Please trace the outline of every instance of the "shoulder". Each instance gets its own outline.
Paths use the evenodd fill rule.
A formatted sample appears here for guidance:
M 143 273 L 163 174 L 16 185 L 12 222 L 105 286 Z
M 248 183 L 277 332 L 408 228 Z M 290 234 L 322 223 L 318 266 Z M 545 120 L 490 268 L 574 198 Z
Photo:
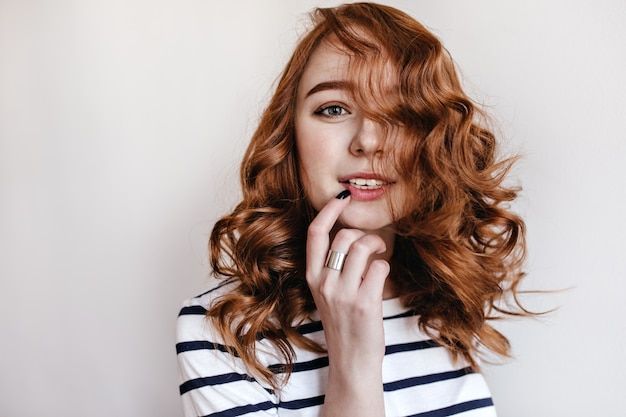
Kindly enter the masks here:
M 219 342 L 211 328 L 206 316 L 207 310 L 210 308 L 217 298 L 233 290 L 235 283 L 233 280 L 220 280 L 213 278 L 207 291 L 197 296 L 184 301 L 180 310 L 178 317 L 176 329 L 177 349 L 180 353 L 181 343 L 186 343 L 192 341 L 199 341 L 201 340 L 215 342 Z
M 183 303 L 179 316 L 201 314 L 206 314 L 207 310 L 217 298 L 232 291 L 236 285 L 236 281 L 232 279 L 221 279 L 211 278 L 209 285 L 209 289 L 203 293 L 192 298 L 185 300 Z
M 236 286 L 236 282 L 225 280 L 212 280 L 210 289 L 201 295 L 189 299 L 184 302 L 178 316 L 176 330 L 176 347 L 180 384 L 179 388 L 185 416 L 212 415 L 222 415 L 237 416 L 249 413 L 253 415 L 275 415 L 269 412 L 275 409 L 278 400 L 271 388 L 257 380 L 247 372 L 245 365 L 239 357 L 232 355 L 224 344 L 222 339 L 205 314 L 218 297 L 229 292 Z

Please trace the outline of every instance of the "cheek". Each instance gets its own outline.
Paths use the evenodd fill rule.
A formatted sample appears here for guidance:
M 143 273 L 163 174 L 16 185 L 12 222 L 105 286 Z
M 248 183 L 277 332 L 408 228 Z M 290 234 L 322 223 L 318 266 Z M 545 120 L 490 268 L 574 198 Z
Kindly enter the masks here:
M 310 166 L 312 161 L 308 160 L 308 164 L 299 158 L 299 174 L 304 193 L 306 198 L 315 210 L 319 211 L 323 206 L 325 202 L 323 186 L 321 187 L 320 175 L 314 166 Z
M 295 135 L 296 149 L 299 167 L 299 173 L 306 197 L 315 210 L 319 211 L 332 198 L 343 189 L 337 182 L 338 173 L 341 169 L 341 164 L 346 162 L 341 157 L 341 135 L 336 126 L 322 126 L 318 123 L 310 123 L 310 119 L 296 121 Z
M 338 140 L 335 138 L 330 138 L 326 137 L 322 134 L 313 134 L 297 142 L 297 147 L 298 157 L 302 167 L 312 175 L 327 174 L 336 167 L 339 162 L 341 153 L 337 144 Z
M 321 210 L 329 199 L 330 184 L 328 178 L 328 168 L 324 169 L 323 159 L 319 157 L 318 153 L 313 149 L 307 150 L 306 147 L 298 158 L 299 164 L 299 174 L 304 193 L 311 206 L 317 211 Z
M 298 174 L 306 196 L 310 201 L 311 187 L 313 183 L 312 179 L 315 177 L 315 168 L 312 164 L 311 158 L 306 157 L 310 155 L 309 150 L 305 144 L 298 140 L 296 142 L 296 147 L 298 166 Z
M 296 131 L 296 149 L 300 166 L 303 182 L 307 182 L 322 175 L 327 170 L 331 149 L 324 142 L 324 135 L 313 131 L 312 129 L 300 126 Z

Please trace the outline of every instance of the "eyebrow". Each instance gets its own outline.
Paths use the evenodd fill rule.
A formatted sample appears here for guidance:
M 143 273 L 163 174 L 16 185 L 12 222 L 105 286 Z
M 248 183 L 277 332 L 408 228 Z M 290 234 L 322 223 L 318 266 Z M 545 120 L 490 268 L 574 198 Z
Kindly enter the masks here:
M 316 85 L 310 90 L 307 92 L 306 97 L 308 97 L 318 92 L 326 90 L 346 90 L 351 89 L 352 83 L 346 81 L 342 81 L 336 80 L 338 81 L 332 81 L 322 82 Z

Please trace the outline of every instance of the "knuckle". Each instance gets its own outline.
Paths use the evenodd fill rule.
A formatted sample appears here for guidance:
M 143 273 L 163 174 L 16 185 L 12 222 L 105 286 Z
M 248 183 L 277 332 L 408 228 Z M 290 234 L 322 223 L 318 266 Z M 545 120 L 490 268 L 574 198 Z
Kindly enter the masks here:
M 327 302 L 331 301 L 335 297 L 335 293 L 332 288 L 329 284 L 327 280 L 325 280 L 321 282 L 319 286 L 318 291 L 321 297 Z
M 389 274 L 389 272 L 391 269 L 388 262 L 381 259 L 376 259 L 370 263 L 367 273 L 368 279 L 376 279 L 376 280 L 380 279 L 384 280 Z
M 369 245 L 365 241 L 361 239 L 354 242 L 353 243 L 350 248 L 351 252 L 368 252 L 369 250 Z
M 313 238 L 322 236 L 327 235 L 327 232 L 323 226 L 317 223 L 313 222 L 309 225 L 307 233 L 309 238 Z
M 327 305 L 332 305 L 340 308 L 350 304 L 350 298 L 346 296 L 344 292 L 338 290 L 338 289 L 335 285 L 331 285 L 328 280 L 323 280 L 319 287 L 318 292 L 320 296 L 324 301 Z
M 337 241 L 353 241 L 359 238 L 362 233 L 362 232 L 359 231 L 354 229 L 340 229 L 337 233 L 335 237 L 336 242 Z
M 359 316 L 366 316 L 369 312 L 371 309 L 370 305 L 367 303 L 356 303 L 354 307 L 353 306 L 353 311 Z
M 342 294 L 336 294 L 336 296 L 332 299 L 334 305 L 341 311 L 348 311 L 352 310 L 352 300 L 344 295 Z
M 360 252 L 369 253 L 375 252 L 379 245 L 379 241 L 377 236 L 370 235 L 366 235 L 353 242 L 351 246 L 351 250 Z
M 378 246 L 383 245 L 385 244 L 383 239 L 379 236 L 377 235 L 369 234 L 364 237 L 368 242 L 370 244 L 373 246 Z
M 370 264 L 369 269 L 372 273 L 384 275 L 386 276 L 389 272 L 390 270 L 390 266 L 388 262 L 384 260 L 378 259 L 377 260 L 373 260 Z

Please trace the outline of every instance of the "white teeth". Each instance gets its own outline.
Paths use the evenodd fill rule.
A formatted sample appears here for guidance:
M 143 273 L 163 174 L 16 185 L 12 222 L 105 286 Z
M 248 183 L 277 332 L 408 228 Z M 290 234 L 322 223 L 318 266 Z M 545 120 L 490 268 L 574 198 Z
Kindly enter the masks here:
M 382 187 L 386 183 L 380 180 L 372 179 L 359 178 L 349 179 L 349 183 L 357 188 L 364 189 L 374 189 Z

